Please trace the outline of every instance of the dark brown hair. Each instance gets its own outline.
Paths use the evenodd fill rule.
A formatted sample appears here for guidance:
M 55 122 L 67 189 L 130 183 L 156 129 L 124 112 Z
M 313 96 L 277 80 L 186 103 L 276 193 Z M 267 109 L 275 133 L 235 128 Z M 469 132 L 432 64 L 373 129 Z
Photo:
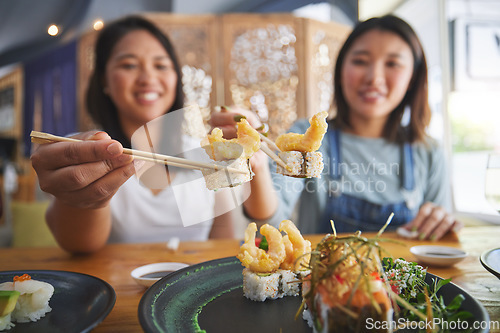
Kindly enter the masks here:
M 182 85 L 180 66 L 173 47 L 167 36 L 161 30 L 148 20 L 138 16 L 131 16 L 115 21 L 105 27 L 100 33 L 95 46 L 95 63 L 94 70 L 91 76 L 86 96 L 86 103 L 87 109 L 94 122 L 110 135 L 114 139 L 119 140 L 126 148 L 131 146 L 130 139 L 125 135 L 118 119 L 118 112 L 115 105 L 108 95 L 104 93 L 104 88 L 106 64 L 109 60 L 112 50 L 119 40 L 132 31 L 145 30 L 153 35 L 161 44 L 173 62 L 174 68 L 178 78 L 176 89 L 176 97 L 170 110 L 165 110 L 165 113 L 183 108 L 184 100 Z
M 387 15 L 382 17 L 372 18 L 368 20 L 357 24 L 347 39 L 339 52 L 334 73 L 334 103 L 336 106 L 336 117 L 332 120 L 336 128 L 348 128 L 351 126 L 349 118 L 349 107 L 343 95 L 341 77 L 341 70 L 347 53 L 357 39 L 364 34 L 370 31 L 375 30 L 388 31 L 396 34 L 410 46 L 414 60 L 414 65 L 412 77 L 407 91 L 402 101 L 390 114 L 383 131 L 383 137 L 392 142 L 411 142 L 424 141 L 427 135 L 425 131 L 430 122 L 431 112 L 428 101 L 427 66 L 425 57 L 422 46 L 416 34 L 409 24 L 397 17 L 392 15 Z M 410 119 L 409 123 L 405 128 L 400 124 L 406 107 L 410 107 Z

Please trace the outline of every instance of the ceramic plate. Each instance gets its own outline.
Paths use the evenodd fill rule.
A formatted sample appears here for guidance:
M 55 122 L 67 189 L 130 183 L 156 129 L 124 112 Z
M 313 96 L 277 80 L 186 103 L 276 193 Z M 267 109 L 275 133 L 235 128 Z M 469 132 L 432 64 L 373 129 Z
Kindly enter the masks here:
M 55 333 L 59 332 L 63 333 L 72 332 L 89 332 L 99 324 L 109 313 L 115 304 L 116 296 L 114 289 L 106 282 L 96 277 L 79 273 L 64 271 L 38 270 L 25 270 L 21 271 L 8 271 L 0 272 L 0 283 L 5 282 L 11 282 L 16 275 L 20 276 L 26 273 L 30 275 L 32 279 L 46 282 L 51 284 L 55 288 L 54 293 L 49 302 L 52 310 L 36 322 L 24 323 L 14 323 L 17 325 L 10 330 L 4 331 L 9 333 L 20 332 L 24 333 L 47 332 Z
M 498 249 L 493 249 L 485 252 L 481 255 L 480 259 L 481 263 L 487 270 L 500 279 L 500 248 L 496 248 Z
M 286 297 L 272 301 L 256 302 L 249 300 L 243 296 L 242 283 L 242 267 L 240 261 L 234 257 L 229 257 L 194 265 L 171 274 L 157 282 L 145 292 L 140 302 L 138 312 L 140 323 L 145 332 L 149 333 L 164 332 L 196 332 L 202 330 L 209 332 L 312 332 L 300 314 L 296 320 L 295 316 L 301 303 L 301 297 Z M 443 296 L 446 303 L 450 302 L 459 292 L 465 296 L 465 300 L 462 305 L 462 309 L 471 312 L 478 321 L 488 321 L 488 314 L 482 305 L 458 286 L 450 283 L 441 288 L 439 294 Z M 428 283 L 434 278 L 441 279 L 431 274 L 427 274 Z M 487 330 L 476 330 L 477 333 L 487 332 Z M 401 330 L 397 332 L 413 332 Z
M 467 254 L 465 251 L 456 248 L 443 246 L 436 246 L 423 245 L 419 246 L 415 246 L 410 248 L 410 252 L 416 257 L 418 262 L 424 264 L 435 266 L 442 266 L 440 267 L 450 266 L 455 264 L 466 258 Z

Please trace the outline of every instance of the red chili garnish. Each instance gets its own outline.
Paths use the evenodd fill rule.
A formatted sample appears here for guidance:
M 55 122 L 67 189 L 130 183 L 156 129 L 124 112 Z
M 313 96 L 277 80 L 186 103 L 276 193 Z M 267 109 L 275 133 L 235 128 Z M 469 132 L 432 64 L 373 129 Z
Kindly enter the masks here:
M 371 276 L 375 278 L 375 280 L 381 280 L 380 275 L 379 276 L 378 272 L 373 272 L 372 271 Z
M 31 276 L 27 274 L 23 274 L 22 276 L 14 276 L 13 281 L 16 282 L 20 282 L 28 280 L 32 279 L 31 278 Z
M 340 284 L 343 284 L 345 282 L 345 278 L 344 280 L 341 276 L 340 278 L 340 275 L 335 275 L 335 277 Z
M 395 285 L 391 285 L 391 288 L 394 293 L 399 294 L 398 287 Z

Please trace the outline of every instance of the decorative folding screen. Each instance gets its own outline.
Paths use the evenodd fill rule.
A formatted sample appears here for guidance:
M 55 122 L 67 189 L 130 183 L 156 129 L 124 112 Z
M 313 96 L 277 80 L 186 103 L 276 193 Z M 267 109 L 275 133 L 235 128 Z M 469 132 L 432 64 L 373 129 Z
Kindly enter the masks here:
M 319 111 L 330 110 L 333 93 L 333 69 L 337 53 L 350 28 L 333 22 L 320 22 L 287 14 L 228 14 L 219 16 L 211 15 L 183 15 L 160 13 L 147 13 L 143 15 L 152 20 L 168 35 L 175 47 L 182 67 L 184 91 L 187 103 L 198 103 L 207 120 L 212 109 L 218 105 L 240 105 L 255 112 L 270 125 L 272 138 L 286 131 L 297 118 L 310 116 Z M 85 111 L 83 99 L 93 60 L 93 46 L 96 36 L 95 31 L 81 37 L 79 49 L 79 68 L 80 122 L 82 130 L 91 127 L 91 123 Z

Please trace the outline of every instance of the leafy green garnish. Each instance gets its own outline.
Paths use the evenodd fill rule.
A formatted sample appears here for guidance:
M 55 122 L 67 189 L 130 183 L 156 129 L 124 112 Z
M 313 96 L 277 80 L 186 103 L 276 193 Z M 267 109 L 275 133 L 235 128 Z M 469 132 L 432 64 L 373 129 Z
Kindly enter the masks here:
M 431 306 L 432 318 L 427 318 L 433 323 L 437 325 L 435 332 L 446 333 L 453 332 L 450 328 L 458 326 L 456 325 L 447 324 L 453 322 L 466 321 L 474 316 L 469 312 L 460 309 L 465 298 L 462 294 L 456 295 L 452 301 L 446 304 L 442 295 L 437 295 L 440 288 L 449 283 L 452 279 L 434 279 L 432 284 L 428 284 L 424 281 L 426 273 L 425 269 L 415 263 L 407 262 L 402 258 L 394 260 L 391 258 L 384 258 L 382 263 L 387 279 L 393 290 L 396 293 L 420 312 L 425 315 L 428 313 L 428 303 L 426 299 L 426 292 Z M 417 322 L 422 321 L 419 316 L 403 307 L 398 317 Z M 417 327 L 427 327 L 425 324 Z M 399 269 L 400 273 L 396 273 Z M 472 328 L 472 325 L 467 326 Z M 410 278 L 408 274 L 412 275 Z
M 268 249 L 268 244 L 267 240 L 265 236 L 262 236 L 261 243 L 260 241 L 259 248 L 264 250 L 267 251 Z

